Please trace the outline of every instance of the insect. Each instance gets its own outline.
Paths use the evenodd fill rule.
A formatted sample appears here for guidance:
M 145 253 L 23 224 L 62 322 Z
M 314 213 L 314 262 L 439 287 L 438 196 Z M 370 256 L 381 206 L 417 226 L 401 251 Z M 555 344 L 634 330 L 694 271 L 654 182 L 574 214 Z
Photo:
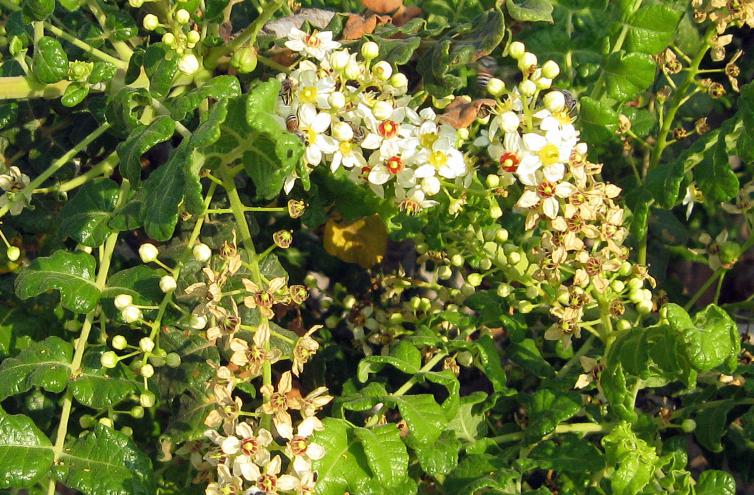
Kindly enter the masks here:
M 287 78 L 283 80 L 281 85 L 280 96 L 285 106 L 290 105 L 292 97 L 293 90 L 295 85 L 295 82 L 291 78 Z
M 555 88 L 563 94 L 565 101 L 565 109 L 568 114 L 573 118 L 575 117 L 577 112 L 578 101 L 576 97 L 569 91 L 559 88 Z
M 496 74 L 498 70 L 498 64 L 496 58 L 489 56 L 482 56 L 477 62 L 477 83 L 480 89 L 485 90 L 490 79 L 492 79 Z
M 302 141 L 306 142 L 305 136 L 303 132 L 299 130 L 299 120 L 296 114 L 291 114 L 286 117 L 286 128 L 289 132 L 293 133 L 299 137 Z
M 363 140 L 365 136 L 365 134 L 364 130 L 361 126 L 354 123 L 350 123 L 350 125 L 353 131 L 353 137 L 356 142 L 359 142 Z

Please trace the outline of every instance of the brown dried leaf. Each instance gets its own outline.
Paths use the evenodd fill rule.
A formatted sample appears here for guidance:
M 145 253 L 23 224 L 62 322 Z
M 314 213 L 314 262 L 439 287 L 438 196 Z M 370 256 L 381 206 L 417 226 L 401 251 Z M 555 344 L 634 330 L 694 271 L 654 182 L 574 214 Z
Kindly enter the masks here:
M 411 20 L 415 18 L 420 17 L 423 13 L 422 9 L 416 6 L 403 6 L 392 16 L 392 23 L 397 26 L 402 26 Z
M 496 101 L 492 99 L 482 99 L 470 101 L 466 98 L 460 97 L 456 97 L 446 108 L 445 112 L 439 117 L 440 121 L 450 125 L 457 129 L 466 128 L 470 126 L 482 112 L 486 112 L 495 107 Z
M 366 8 L 376 13 L 381 14 L 386 14 L 394 12 L 400 8 L 403 4 L 403 0 L 362 0 L 362 2 Z
M 377 15 L 372 15 L 365 19 L 363 16 L 355 14 L 350 14 L 346 22 L 343 31 L 343 40 L 355 40 L 359 39 L 364 35 L 373 33 L 377 24 Z

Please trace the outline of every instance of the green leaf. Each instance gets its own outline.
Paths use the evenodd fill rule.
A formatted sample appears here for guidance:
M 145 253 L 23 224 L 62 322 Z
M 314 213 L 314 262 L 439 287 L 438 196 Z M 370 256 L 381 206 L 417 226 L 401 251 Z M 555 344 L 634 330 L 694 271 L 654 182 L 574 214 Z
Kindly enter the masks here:
M 164 295 L 159 287 L 159 281 L 164 271 L 154 269 L 144 265 L 138 265 L 118 272 L 110 276 L 107 283 L 107 287 L 102 291 L 102 299 L 113 299 L 120 294 L 127 294 L 132 296 L 135 304 L 142 305 L 154 305 L 158 303 Z
M 177 120 L 183 120 L 189 113 L 198 108 L 202 101 L 208 98 L 221 101 L 241 95 L 241 88 L 238 80 L 235 76 L 225 75 L 221 75 L 213 78 L 196 88 L 176 98 L 168 104 L 173 118 Z
M 506 385 L 507 381 L 505 372 L 502 366 L 502 360 L 497 347 L 493 339 L 489 335 L 484 335 L 477 341 L 478 357 L 479 367 L 485 374 L 492 384 L 494 392 L 501 392 L 507 389 Z
M 448 428 L 454 432 L 457 439 L 465 443 L 472 443 L 485 435 L 487 431 L 487 424 L 483 413 L 474 412 L 473 407 L 486 399 L 486 394 L 478 391 L 467 396 L 461 397 L 459 408 L 455 416 L 448 424 Z
M 452 431 L 445 431 L 434 444 L 427 446 L 422 446 L 415 449 L 416 455 L 423 471 L 432 476 L 445 475 L 457 467 L 460 443 Z
M 183 169 L 188 166 L 192 151 L 185 140 L 173 153 L 168 161 L 151 174 L 144 183 L 145 199 L 142 208 L 142 214 L 147 235 L 151 238 L 160 241 L 166 241 L 171 238 L 178 220 L 179 206 L 184 196 L 185 176 Z
M 694 432 L 696 440 L 705 448 L 713 452 L 722 452 L 723 448 L 721 440 L 726 432 L 727 426 L 727 416 L 730 411 L 736 404 L 734 400 L 725 400 L 706 407 L 701 408 L 695 418 L 697 426 Z
M 144 55 L 143 65 L 150 82 L 149 91 L 159 97 L 164 97 L 172 86 L 172 83 L 178 71 L 178 58 L 173 50 L 165 47 L 162 43 L 156 43 L 149 46 Z
M 465 456 L 459 463 L 457 468 L 448 476 L 444 485 L 445 493 L 456 495 L 474 495 L 484 493 L 495 493 L 506 494 L 519 492 L 521 475 L 515 471 L 504 467 L 501 462 L 501 458 L 496 455 L 483 454 Z
M 93 430 L 78 438 L 63 453 L 60 464 L 54 467 L 54 474 L 66 486 L 89 495 L 153 495 L 156 491 L 153 472 L 150 460 L 136 445 L 132 439 L 121 433 L 98 423 Z
M 558 443 L 551 441 L 540 442 L 531 452 L 528 457 L 536 461 L 538 467 L 542 469 L 551 469 L 557 471 L 577 474 L 585 472 L 599 472 L 604 466 L 604 457 L 601 451 L 592 444 L 575 435 L 566 435 L 558 438 Z
M 740 339 L 735 321 L 721 308 L 715 305 L 711 305 L 695 315 L 692 321 L 682 308 L 674 304 L 667 304 L 666 308 L 669 322 L 675 331 L 679 332 L 686 346 L 686 353 L 691 364 L 698 372 L 706 372 L 718 367 L 730 360 L 735 362 L 740 351 Z
M 118 202 L 119 184 L 109 179 L 99 179 L 87 183 L 79 189 L 75 195 L 65 204 L 60 214 L 60 234 L 74 239 L 79 243 L 93 248 L 100 246 L 111 232 L 109 224 Z
M 384 60 L 393 65 L 403 65 L 408 63 L 416 50 L 420 47 L 421 38 L 417 36 L 413 36 L 403 39 L 386 39 L 375 35 L 371 35 L 366 37 L 379 45 L 380 60 Z
M 23 9 L 25 14 L 31 17 L 36 21 L 43 21 L 50 16 L 54 12 L 56 3 L 55 0 L 25 0 L 24 2 Z
M 82 252 L 74 253 L 58 249 L 51 257 L 39 257 L 21 271 L 15 281 L 15 291 L 17 296 L 24 300 L 43 293 L 51 289 L 57 289 L 61 295 L 61 304 L 67 309 L 76 313 L 87 313 L 95 308 L 100 296 L 100 291 L 94 283 L 96 264 L 95 260 L 91 255 Z
M 40 342 L 36 342 L 20 352 L 18 356 L 5 359 L 0 366 L 0 400 L 28 391 L 33 387 L 40 387 L 51 392 L 58 393 L 64 390 L 68 382 L 73 352 L 71 344 L 55 336 L 51 336 Z
M 645 186 L 651 193 L 656 202 L 664 208 L 669 209 L 674 207 L 679 200 L 681 184 L 685 176 L 685 169 L 684 162 L 680 160 L 675 160 L 670 163 L 664 163 L 659 166 L 650 169 L 645 180 Z
M 750 162 L 754 161 L 754 84 L 750 83 L 742 86 L 738 103 L 738 113 L 740 114 L 743 125 L 736 147 L 736 154 L 745 162 Z
M 607 465 L 612 468 L 612 473 L 607 475 L 614 495 L 635 495 L 640 493 L 653 477 L 659 459 L 654 448 L 638 437 L 631 429 L 628 423 L 623 422 L 615 426 L 611 433 L 604 437 L 601 442 L 605 450 Z
M 110 37 L 117 41 L 125 41 L 138 35 L 138 27 L 132 16 L 125 10 L 105 5 L 103 10 L 106 12 L 105 21 L 105 27 Z
M 385 402 L 392 406 L 397 406 L 401 415 L 408 425 L 409 434 L 405 439 L 408 445 L 414 447 L 418 445 L 428 445 L 433 443 L 438 439 L 445 427 L 447 420 L 442 408 L 437 403 L 432 395 L 425 394 L 406 396 L 389 396 L 384 398 Z
M 662 4 L 652 4 L 643 6 L 633 13 L 626 23 L 629 27 L 626 40 L 628 51 L 655 54 L 660 52 L 672 42 L 676 32 L 676 28 L 683 14 L 683 9 L 675 9 L 668 5 Z
M 89 94 L 89 86 L 82 83 L 72 83 L 66 88 L 61 100 L 62 105 L 69 108 L 73 107 L 81 103 Z
M 141 180 L 141 155 L 159 143 L 169 140 L 173 135 L 175 131 L 175 121 L 171 118 L 167 116 L 159 116 L 148 125 L 139 125 L 134 129 L 126 140 L 118 145 L 116 150 L 120 159 L 119 168 L 121 174 L 131 182 L 134 186 L 138 186 Z
M 96 84 L 102 82 L 110 81 L 114 76 L 117 70 L 117 68 L 112 64 L 108 62 L 96 61 L 92 70 L 88 78 L 87 82 L 91 84 Z
M 611 54 L 607 59 L 604 67 L 607 92 L 610 97 L 620 101 L 627 101 L 648 88 L 655 81 L 656 64 L 650 55 L 636 52 L 632 53 L 619 52 Z
M 53 454 L 51 442 L 43 432 L 39 430 L 31 419 L 23 415 L 9 415 L 0 409 L 0 489 L 32 487 L 37 481 L 50 472 L 53 462 Z
M 728 472 L 716 470 L 705 470 L 700 476 L 696 486 L 696 495 L 736 495 L 736 483 L 734 477 Z
M 618 128 L 618 113 L 611 108 L 606 102 L 595 100 L 589 97 L 584 97 L 580 99 L 580 121 L 585 140 L 588 142 L 597 142 L 610 141 L 614 139 Z
M 407 471 L 408 455 L 394 425 L 385 425 L 370 431 L 362 428 L 355 429 L 343 420 L 332 418 L 324 418 L 323 423 L 324 429 L 315 433 L 311 441 L 324 447 L 326 456 L 313 462 L 313 467 L 317 472 L 318 478 L 315 492 L 319 495 L 341 495 L 347 491 L 353 493 L 368 493 L 365 488 L 375 481 L 382 485 L 383 489 L 403 481 Z
M 730 165 L 726 142 L 726 134 L 721 132 L 711 154 L 706 155 L 705 159 L 696 167 L 694 174 L 697 184 L 707 200 L 718 202 L 726 201 L 736 196 L 740 187 L 738 178 Z
M 133 88 L 127 87 L 122 89 L 113 96 L 109 98 L 105 113 L 108 122 L 112 125 L 111 130 L 120 136 L 127 137 L 132 130 L 138 126 L 141 125 L 139 121 L 140 116 L 138 109 L 151 103 L 151 99 L 148 92 L 142 88 Z M 136 57 L 135 54 L 132 59 Z
M 607 399 L 613 413 L 622 419 L 630 421 L 636 421 L 637 415 L 634 409 L 635 399 L 635 394 L 630 391 L 635 382 L 635 379 L 627 377 L 621 364 L 617 363 L 606 368 L 600 375 L 600 385 L 604 395 Z
M 553 22 L 552 14 L 553 6 L 549 0 L 509 0 L 505 2 L 508 12 L 513 19 L 524 22 L 534 22 L 538 21 Z
M 372 429 L 360 428 L 354 428 L 353 432 L 356 438 L 360 441 L 370 469 L 377 481 L 384 487 L 391 487 L 397 485 L 406 478 L 409 459 L 408 454 L 396 426 L 392 424 L 387 424 Z
M 213 105 L 207 116 L 207 119 L 193 131 L 190 142 L 191 148 L 203 148 L 212 145 L 221 137 L 222 131 L 221 127 L 228 115 L 228 100 L 224 99 Z
M 34 76 L 41 82 L 47 84 L 52 84 L 66 78 L 68 70 L 68 58 L 60 43 L 55 39 L 43 35 L 38 41 L 35 47 L 32 63 L 32 68 Z
M 557 425 L 575 415 L 581 408 L 580 395 L 573 393 L 568 393 L 547 389 L 539 389 L 529 398 L 527 412 L 529 419 L 529 423 L 526 430 L 526 435 L 531 438 L 539 438 L 554 431 Z
M 202 383 L 210 381 L 214 374 L 214 370 L 207 361 L 219 362 L 220 356 L 216 345 L 205 338 L 195 333 L 186 332 L 172 327 L 164 327 L 160 334 L 160 345 L 167 352 L 175 352 L 181 356 L 181 366 L 175 368 L 161 367 L 156 374 L 154 380 L 157 386 L 161 398 L 172 398 L 182 393 L 193 383 Z
M 552 377 L 556 374 L 553 368 L 543 357 L 536 343 L 533 339 L 528 338 L 518 342 L 511 344 L 507 351 L 509 356 L 512 361 L 538 377 L 545 378 Z
M 127 377 L 122 367 L 109 370 L 102 367 L 100 361 L 101 355 L 108 350 L 105 346 L 101 346 L 97 348 L 90 348 L 84 356 L 83 361 L 83 369 L 71 383 L 71 390 L 74 398 L 81 404 L 98 410 L 102 410 L 114 406 L 133 394 L 138 392 L 138 382 Z
M 262 134 L 247 145 L 249 149 L 244 155 L 244 169 L 256 186 L 256 196 L 262 199 L 272 199 L 278 195 L 282 189 L 286 178 L 294 171 L 304 152 L 304 145 L 298 137 L 289 133 L 281 133 L 274 137 Z
M 379 372 L 386 363 L 407 374 L 413 375 L 419 372 L 421 365 L 421 352 L 413 345 L 405 341 L 400 341 L 391 351 L 390 355 L 386 356 L 370 356 L 361 360 L 358 366 L 357 377 L 362 383 L 367 381 L 370 374 Z

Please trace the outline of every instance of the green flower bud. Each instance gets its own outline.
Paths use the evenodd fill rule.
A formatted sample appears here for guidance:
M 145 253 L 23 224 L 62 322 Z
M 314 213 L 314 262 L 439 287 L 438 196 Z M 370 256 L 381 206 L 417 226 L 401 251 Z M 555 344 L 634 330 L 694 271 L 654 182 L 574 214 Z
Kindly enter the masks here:
M 257 54 L 255 49 L 250 46 L 245 46 L 235 51 L 231 58 L 231 64 L 239 73 L 244 74 L 254 71 L 257 65 Z
M 110 418 L 106 417 L 101 417 L 103 418 L 99 418 L 98 422 L 103 425 L 110 428 L 113 428 L 114 424 L 112 420 Z
M 146 408 L 150 408 L 153 407 L 156 401 L 156 397 L 154 393 L 150 391 L 145 391 L 144 393 L 140 394 L 139 399 L 140 405 Z
M 103 367 L 112 369 L 118 364 L 119 359 L 115 352 L 111 351 L 107 351 L 101 355 L 100 361 Z
M 92 428 L 96 422 L 95 418 L 91 415 L 87 414 L 83 414 L 79 419 L 79 425 L 84 429 Z
M 94 65 L 92 62 L 78 61 L 69 62 L 68 71 L 68 79 L 72 81 L 80 82 L 84 82 L 87 80 L 93 69 Z
M 126 348 L 128 344 L 127 339 L 122 335 L 117 335 L 113 337 L 111 344 L 114 349 L 118 350 L 122 350 Z
M 459 254 L 454 254 L 451 258 L 451 264 L 456 267 L 461 267 L 465 264 L 465 260 L 463 256 Z
M 697 425 L 695 421 L 689 418 L 684 420 L 683 421 L 681 425 L 681 430 L 686 433 L 690 433 L 695 431 Z
M 483 280 L 483 276 L 481 274 L 477 273 L 472 273 L 467 276 L 467 281 L 472 287 L 476 287 L 480 286 Z
M 131 407 L 130 414 L 133 418 L 140 419 L 144 417 L 144 408 L 139 405 L 138 405 Z
M 176 368 L 180 366 L 181 362 L 181 358 L 179 354 L 172 352 L 168 353 L 165 359 L 167 366 L 171 368 Z
M 471 352 L 467 351 L 460 351 L 456 357 L 456 361 L 461 365 L 465 367 L 470 367 L 473 363 L 473 356 Z
M 6 252 L 6 255 L 9 261 L 16 261 L 19 259 L 21 252 L 19 248 L 15 246 L 9 246 Z

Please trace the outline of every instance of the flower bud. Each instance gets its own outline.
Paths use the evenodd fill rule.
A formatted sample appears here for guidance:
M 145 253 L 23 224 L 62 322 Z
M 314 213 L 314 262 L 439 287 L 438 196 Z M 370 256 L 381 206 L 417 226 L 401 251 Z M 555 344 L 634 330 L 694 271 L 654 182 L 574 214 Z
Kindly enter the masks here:
M 525 52 L 525 46 L 522 42 L 514 41 L 509 46 L 509 55 L 513 58 L 517 60 L 523 56 Z
M 131 408 L 130 413 L 131 416 L 136 419 L 140 419 L 143 418 L 144 414 L 144 409 L 141 405 L 136 405 Z
M 119 358 L 115 352 L 111 351 L 107 351 L 101 355 L 100 360 L 102 367 L 110 369 L 115 368 L 119 360 Z
M 178 66 L 179 70 L 186 75 L 192 75 L 197 72 L 200 66 L 199 62 L 196 56 L 192 53 L 188 53 L 181 56 Z
M 102 417 L 100 418 L 99 418 L 98 422 L 103 425 L 110 428 L 113 428 L 113 422 L 110 418 L 106 417 Z
M 631 328 L 631 322 L 625 319 L 621 319 L 617 320 L 616 325 L 617 330 L 622 331 L 623 331 L 627 330 Z
M 490 207 L 489 212 L 490 216 L 492 219 L 496 219 L 500 218 L 503 214 L 503 212 L 497 201 L 492 198 L 490 200 Z
M 536 86 L 539 90 L 543 90 L 548 89 L 551 87 L 552 81 L 551 79 L 543 77 L 539 78 L 534 82 Z
M 694 432 L 697 426 L 696 422 L 692 419 L 690 418 L 686 418 L 681 424 L 681 428 L 683 432 L 688 433 Z
M 520 124 L 520 120 L 517 114 L 511 111 L 506 111 L 500 115 L 500 125 L 502 129 L 506 132 L 516 132 Z
M 507 298 L 510 294 L 512 289 L 510 285 L 506 284 L 499 284 L 496 290 L 497 295 L 502 298 Z
M 353 137 L 353 130 L 349 124 L 345 122 L 337 122 L 332 125 L 332 136 L 336 139 L 340 141 L 350 141 Z
M 362 66 L 357 62 L 351 59 L 345 68 L 344 73 L 348 79 L 357 79 L 361 76 L 362 70 Z
M 79 423 L 80 427 L 86 429 L 91 428 L 95 425 L 95 420 L 93 416 L 88 414 L 83 414 L 79 419 Z
M 648 314 L 652 311 L 653 305 L 651 301 L 642 300 L 638 305 L 637 303 L 636 307 L 637 311 L 641 314 L 646 315 L 644 314 Z
M 403 73 L 397 72 L 390 77 L 389 84 L 396 88 L 402 89 L 408 87 L 408 79 Z
M 170 352 L 172 353 L 168 353 L 165 359 L 167 366 L 171 368 L 175 368 L 179 367 L 181 363 L 181 359 L 180 355 L 174 352 Z
M 372 71 L 375 78 L 382 81 L 387 81 L 391 76 L 393 71 L 392 67 L 388 62 L 384 61 L 380 61 L 373 66 Z
M 330 63 L 333 69 L 338 70 L 343 70 L 348 64 L 350 60 L 349 54 L 347 50 L 341 50 L 333 52 L 330 56 Z
M 231 64 L 239 73 L 244 74 L 252 72 L 257 67 L 257 54 L 255 49 L 249 45 L 235 50 L 231 58 Z
M 199 262 L 203 263 L 209 261 L 212 255 L 211 249 L 206 244 L 202 243 L 198 243 L 193 247 L 192 252 L 194 259 Z
M 552 80 L 558 76 L 560 72 L 560 69 L 557 63 L 549 59 L 542 67 L 542 74 L 543 76 Z
M 463 256 L 459 254 L 454 254 L 451 258 L 451 264 L 456 267 L 460 267 L 464 265 L 465 264 L 465 260 Z
M 195 44 L 199 42 L 201 38 L 201 34 L 197 31 L 193 30 L 187 34 L 187 42 L 190 44 Z
M 525 52 L 518 60 L 518 68 L 523 72 L 529 71 L 531 68 L 536 66 L 538 61 L 536 55 L 530 52 Z
M 175 47 L 176 39 L 173 33 L 168 32 L 164 34 L 162 38 L 162 42 L 166 45 L 172 48 L 174 48 Z
M 146 243 L 139 246 L 139 251 L 140 259 L 145 263 L 149 263 L 155 261 L 159 255 L 159 251 L 157 247 L 150 243 Z
M 150 391 L 146 391 L 139 395 L 139 401 L 140 405 L 146 408 L 150 408 L 154 406 L 156 401 L 156 397 L 154 393 Z
M 491 78 L 488 82 L 486 86 L 487 91 L 493 96 L 498 97 L 504 93 L 505 89 L 505 83 L 501 79 L 497 78 Z
M 500 182 L 499 176 L 495 174 L 490 174 L 485 177 L 485 182 L 488 188 L 496 188 L 499 186 Z
M 179 9 L 175 14 L 175 20 L 180 24 L 187 24 L 190 20 L 190 13 L 185 9 Z
M 131 295 L 127 294 L 119 294 L 114 300 L 114 305 L 118 310 L 122 310 L 129 306 L 133 304 L 133 299 Z
M 142 318 L 142 313 L 140 309 L 135 306 L 131 305 L 124 308 L 121 312 L 122 319 L 127 323 L 133 323 L 137 321 Z
M 328 98 L 328 102 L 333 109 L 338 110 L 346 106 L 346 99 L 343 93 L 338 91 L 335 91 L 330 94 Z
M 528 314 L 529 313 L 534 309 L 534 305 L 531 302 L 524 300 L 518 302 L 517 307 L 518 311 L 524 314 Z
M 366 60 L 371 60 L 375 58 L 379 55 L 379 46 L 375 42 L 369 41 L 361 45 L 361 53 L 362 57 Z
M 507 241 L 509 237 L 509 233 L 506 228 L 501 228 L 495 233 L 495 238 L 497 242 L 503 243 Z
M 159 21 L 157 17 L 153 14 L 147 14 L 143 20 L 143 26 L 146 30 L 151 31 L 155 29 L 159 26 Z
M 537 90 L 536 84 L 530 80 L 524 80 L 519 84 L 518 88 L 521 95 L 526 96 L 531 96 L 535 94 Z
M 206 316 L 200 315 L 192 315 L 190 319 L 190 327 L 196 330 L 201 330 L 205 328 L 208 322 Z
M 16 246 L 9 246 L 6 252 L 6 255 L 9 261 L 17 261 L 19 258 L 21 253 L 20 249 Z
M 467 276 L 467 281 L 471 286 L 476 287 L 480 286 L 483 280 L 483 276 L 481 274 L 477 273 L 472 273 Z
M 611 289 L 617 293 L 622 293 L 625 288 L 625 284 L 623 281 L 619 280 L 615 280 L 611 282 Z
M 377 120 L 388 120 L 392 115 L 393 111 L 393 107 L 391 103 L 386 101 L 377 101 L 374 105 L 372 110 L 374 115 Z
M 126 339 L 123 335 L 117 335 L 113 337 L 111 344 L 112 347 L 117 350 L 122 350 L 126 348 L 128 344 L 127 340 Z
M 139 371 L 140 375 L 145 378 L 151 378 L 154 374 L 154 368 L 151 364 L 147 363 L 142 366 Z
M 333 315 L 330 316 L 325 319 L 325 323 L 326 327 L 331 329 L 336 328 L 340 320 L 337 316 Z
M 458 363 L 465 367 L 470 367 L 473 363 L 473 356 L 471 352 L 467 351 L 462 351 L 457 354 L 456 359 Z
M 492 266 L 492 261 L 488 258 L 482 258 L 480 261 L 479 265 L 482 270 L 489 270 Z
M 550 91 L 544 96 L 543 101 L 545 108 L 551 112 L 558 112 L 562 111 L 565 107 L 565 98 L 563 94 L 559 91 Z
M 129 0 L 129 5 L 134 8 L 141 8 L 144 2 L 144 0 Z
M 175 290 L 177 286 L 177 283 L 174 277 L 170 275 L 166 275 L 161 277 L 159 284 L 160 289 L 164 293 L 169 293 Z
M 441 265 L 438 269 L 437 273 L 440 280 L 448 280 L 452 275 L 452 270 L 449 266 L 445 265 Z
M 144 337 L 140 339 L 139 344 L 140 349 L 145 353 L 150 352 L 154 349 L 155 345 L 154 341 L 149 337 Z
M 643 280 L 639 278 L 632 278 L 628 283 L 629 288 L 633 291 L 633 290 L 637 290 L 642 288 L 643 286 Z

